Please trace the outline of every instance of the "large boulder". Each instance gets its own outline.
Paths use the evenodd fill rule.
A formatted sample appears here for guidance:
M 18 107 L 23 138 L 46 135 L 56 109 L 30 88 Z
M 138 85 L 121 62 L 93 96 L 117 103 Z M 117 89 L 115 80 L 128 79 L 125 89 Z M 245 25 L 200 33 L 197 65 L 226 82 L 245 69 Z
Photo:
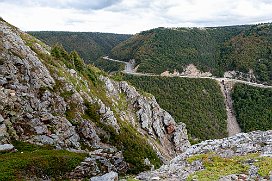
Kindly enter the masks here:
M 13 145 L 11 144 L 2 144 L 4 145 L 0 145 L 0 152 L 8 152 L 16 150 L 15 149 Z

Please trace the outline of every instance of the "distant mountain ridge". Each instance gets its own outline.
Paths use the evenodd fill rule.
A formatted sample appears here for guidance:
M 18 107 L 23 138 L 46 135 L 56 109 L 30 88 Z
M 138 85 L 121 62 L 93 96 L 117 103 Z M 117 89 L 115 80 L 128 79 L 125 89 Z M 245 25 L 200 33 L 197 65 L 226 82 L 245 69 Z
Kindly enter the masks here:
M 226 71 L 236 71 L 235 76 L 241 76 L 242 73 L 247 74 L 252 71 L 257 81 L 272 83 L 272 56 L 271 52 L 272 42 L 272 25 L 268 23 L 266 24 L 219 27 L 199 28 L 158 28 L 145 31 L 135 35 L 113 48 L 110 56 L 115 59 L 124 60 L 135 59 L 139 66 L 138 72 L 161 73 L 167 70 L 172 71 L 176 70 L 181 72 L 190 64 L 196 65 L 198 69 L 205 71 L 209 71 L 214 75 L 219 76 L 223 76 Z
M 131 37 L 133 35 L 121 34 L 108 33 L 90 32 L 75 32 L 55 31 L 30 31 L 28 33 L 43 41 L 47 44 L 51 46 L 57 43 L 62 44 L 66 51 L 70 52 L 76 50 L 84 60 L 87 63 L 92 63 L 96 61 L 100 57 L 110 52 L 112 48 L 121 42 Z

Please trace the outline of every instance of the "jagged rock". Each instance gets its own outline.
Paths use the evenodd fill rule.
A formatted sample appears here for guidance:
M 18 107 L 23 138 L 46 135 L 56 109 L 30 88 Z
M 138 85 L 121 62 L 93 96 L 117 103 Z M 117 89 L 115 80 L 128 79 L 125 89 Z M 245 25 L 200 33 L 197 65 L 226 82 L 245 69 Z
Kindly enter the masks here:
M 4 145 L 0 145 L 0 152 L 7 152 L 14 151 L 15 148 L 14 147 L 12 144 L 2 144 Z
M 190 146 L 190 144 L 188 142 L 188 137 L 186 127 L 187 126 L 183 123 L 179 123 L 179 125 L 177 127 L 175 133 L 174 131 L 173 140 L 173 144 L 174 142 L 176 152 L 181 153 L 185 152 Z
M 187 132 L 184 124 L 181 126 L 177 124 L 169 113 L 162 109 L 160 107 L 153 96 L 149 97 L 142 96 L 135 88 L 129 85 L 125 82 L 120 82 L 120 83 L 113 81 L 106 77 L 100 76 L 100 80 L 104 81 L 107 89 L 107 93 L 112 97 L 118 97 L 117 95 L 122 91 L 126 96 L 127 101 L 133 106 L 133 109 L 127 111 L 127 112 L 131 111 L 132 112 L 136 111 L 136 114 L 138 119 L 138 123 L 143 131 L 154 139 L 158 138 L 160 142 L 160 146 L 164 149 L 163 153 L 157 150 L 157 155 L 164 155 L 164 157 L 172 157 L 179 153 L 183 151 L 190 146 L 188 139 Z M 135 125 L 134 119 L 131 123 Z M 129 117 L 128 115 L 123 117 Z M 124 114 L 129 114 L 128 112 Z
M 104 173 L 111 172 L 112 171 L 120 173 L 124 173 L 127 171 L 128 167 L 127 163 L 124 160 L 124 158 L 121 151 L 118 152 L 115 148 L 105 148 L 103 149 L 99 149 L 89 153 L 89 157 L 86 158 L 80 165 L 76 167 L 72 173 L 70 173 L 70 178 L 74 179 L 78 179 L 95 176 L 99 174 Z
M 108 172 L 110 173 L 104 174 L 104 175 L 91 178 L 90 181 L 118 181 L 118 174 L 115 172 Z
M 78 129 L 81 136 L 82 137 L 91 142 L 91 145 L 96 145 L 100 142 L 100 138 L 97 135 L 94 127 L 87 121 L 83 121 L 80 125 Z
M 84 77 L 74 69 L 69 69 L 62 63 L 55 61 L 56 65 L 48 63 L 47 56 L 50 56 L 49 48 L 33 39 L 31 47 L 26 45 L 30 42 L 25 42 L 28 38 L 32 40 L 27 34 L 9 25 L 3 21 L 0 21 L 0 44 L 1 48 L 0 57 L 0 144 L 10 143 L 14 139 L 40 145 L 51 145 L 58 149 L 64 149 L 72 151 L 79 152 L 102 148 L 99 152 L 90 154 L 79 167 L 75 169 L 72 175 L 76 178 L 88 177 L 112 171 L 121 173 L 125 173 L 129 166 L 124 160 L 122 152 L 111 145 L 104 139 L 104 135 L 110 137 L 111 132 L 98 124 L 103 123 L 103 125 L 112 126 L 118 135 L 121 130 L 120 120 L 131 124 L 139 134 L 147 137 L 147 141 L 156 152 L 162 160 L 169 160 L 189 144 L 185 126 L 181 127 L 176 123 L 169 113 L 162 109 L 160 107 L 153 96 L 147 97 L 142 95 L 133 87 L 124 82 L 120 82 L 114 81 L 106 77 L 100 76 L 100 80 L 105 81 L 105 86 L 100 88 L 106 90 L 107 96 L 106 98 L 94 93 L 98 90 L 91 91 L 94 87 L 90 86 Z M 97 115 L 100 120 L 94 119 L 89 115 L 87 111 Z M 99 80 L 99 86 L 102 84 Z
M 108 125 L 113 127 L 117 133 L 119 133 L 120 127 L 118 124 L 117 119 L 116 119 L 114 114 L 112 110 L 111 112 L 111 109 L 104 104 L 100 99 L 98 102 L 98 103 L 100 106 L 99 112 L 101 116 L 101 121 Z

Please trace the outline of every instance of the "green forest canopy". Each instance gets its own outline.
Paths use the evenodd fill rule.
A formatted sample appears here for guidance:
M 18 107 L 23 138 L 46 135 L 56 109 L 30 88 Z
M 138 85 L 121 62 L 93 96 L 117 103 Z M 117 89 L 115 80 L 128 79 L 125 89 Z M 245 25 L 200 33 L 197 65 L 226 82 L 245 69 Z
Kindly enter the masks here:
M 195 64 L 200 70 L 213 72 L 213 75 L 222 76 L 225 71 L 231 70 L 235 70 L 247 73 L 252 69 L 257 77 L 258 81 L 271 83 L 272 79 L 272 56 L 271 52 L 272 46 L 272 24 L 260 24 L 258 25 L 230 26 L 226 27 L 204 28 L 158 28 L 142 32 L 133 36 L 112 49 L 111 56 L 117 59 L 124 60 L 135 59 L 139 66 L 138 71 L 141 72 L 155 73 L 159 74 L 167 70 L 172 71 L 175 69 L 182 73 L 184 67 L 190 64 Z
M 237 120 L 243 132 L 248 132 L 258 130 L 272 130 L 272 89 L 267 88 L 263 88 L 253 87 L 248 85 L 242 84 L 236 84 L 233 91 L 232 96 L 234 102 L 233 104 L 236 114 Z

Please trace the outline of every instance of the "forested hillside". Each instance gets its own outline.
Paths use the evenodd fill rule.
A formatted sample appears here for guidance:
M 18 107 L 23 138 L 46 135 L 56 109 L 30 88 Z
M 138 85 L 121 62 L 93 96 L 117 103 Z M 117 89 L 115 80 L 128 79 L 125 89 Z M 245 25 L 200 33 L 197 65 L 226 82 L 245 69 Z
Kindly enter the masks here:
M 188 131 L 192 138 L 195 138 L 195 141 L 200 140 L 222 138 L 227 136 L 227 131 L 226 114 L 223 96 L 216 81 L 208 79 L 197 79 L 181 78 L 159 77 L 138 76 L 124 75 L 124 79 L 128 81 L 134 86 L 155 96 L 159 104 L 173 116 L 177 122 L 182 122 L 186 124 Z
M 272 41 L 272 24 L 261 24 L 259 25 L 231 26 L 229 27 L 203 28 L 178 28 L 174 29 L 164 28 L 158 28 L 142 32 L 121 43 L 112 49 L 111 56 L 117 59 L 126 60 L 134 58 L 139 65 L 138 72 L 161 73 L 166 70 L 172 71 L 175 69 L 182 73 L 184 67 L 189 64 L 194 64 L 200 69 L 204 71 L 209 71 L 218 76 L 223 76 L 224 72 L 234 70 L 246 73 L 252 70 L 259 81 L 271 83 L 272 77 L 272 57 L 271 53 Z
M 30 34 L 43 41 L 47 44 L 51 46 L 57 43 L 62 44 L 65 49 L 69 52 L 76 50 L 84 60 L 85 62 L 90 63 L 94 63 L 99 57 L 109 53 L 114 46 L 127 39 L 132 35 L 118 34 L 107 33 L 85 32 L 64 32 L 44 31 L 38 32 L 27 32 Z
M 233 91 L 232 96 L 234 103 L 234 107 L 236 114 L 237 120 L 243 132 L 248 132 L 258 130 L 272 130 L 272 89 L 268 89 L 258 88 L 242 84 L 236 84 Z

